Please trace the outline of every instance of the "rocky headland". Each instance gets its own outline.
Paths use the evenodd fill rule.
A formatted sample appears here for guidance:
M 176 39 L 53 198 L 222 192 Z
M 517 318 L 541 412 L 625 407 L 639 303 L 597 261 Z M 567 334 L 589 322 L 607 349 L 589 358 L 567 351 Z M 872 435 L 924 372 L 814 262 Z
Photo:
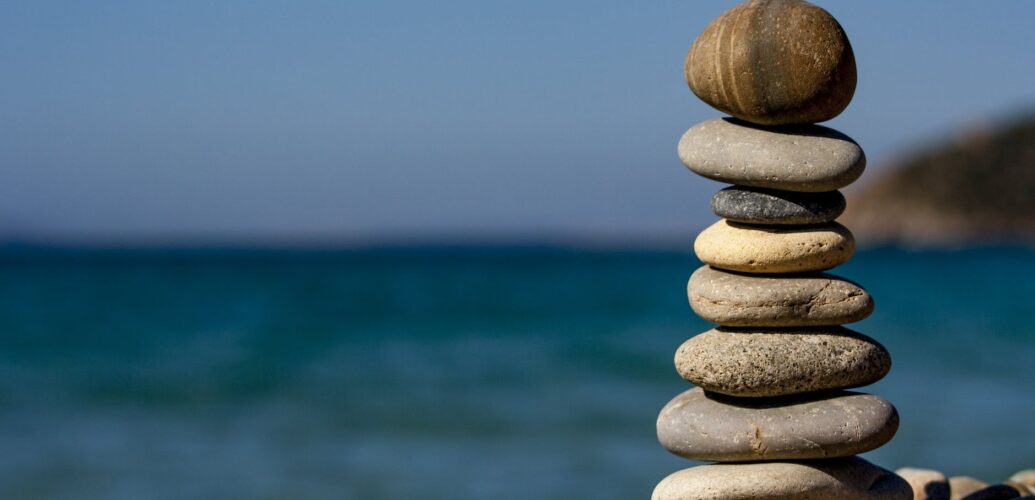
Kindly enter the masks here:
M 950 247 L 1007 244 L 1035 245 L 1035 111 L 1003 122 L 995 127 L 972 128 L 948 141 L 936 143 L 881 168 L 875 169 L 870 180 L 847 192 L 847 208 L 839 221 L 850 228 L 864 246 L 897 245 L 912 247 Z

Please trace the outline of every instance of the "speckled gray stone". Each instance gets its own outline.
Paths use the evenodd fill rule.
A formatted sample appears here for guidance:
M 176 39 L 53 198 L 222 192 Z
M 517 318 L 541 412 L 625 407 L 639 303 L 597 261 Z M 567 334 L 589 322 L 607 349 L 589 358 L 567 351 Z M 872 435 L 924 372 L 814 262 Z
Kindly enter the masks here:
M 717 215 L 732 221 L 751 224 L 797 225 L 820 224 L 833 221 L 842 214 L 846 206 L 845 197 L 838 191 L 830 191 L 813 193 L 773 190 L 743 186 L 731 186 L 716 193 L 711 199 L 711 209 Z
M 880 447 L 892 438 L 898 428 L 899 418 L 894 406 L 883 399 L 872 395 L 840 391 L 811 396 L 760 399 L 734 398 L 706 392 L 699 387 L 680 394 L 663 408 L 657 420 L 657 434 L 661 445 L 674 454 L 693 460 L 728 462 L 812 459 L 851 456 Z
M 863 151 L 852 139 L 832 129 L 816 125 L 809 125 L 778 128 L 763 128 L 732 119 L 724 118 L 704 122 L 689 129 L 679 142 L 678 151 L 679 157 L 690 170 L 709 179 L 741 185 L 792 191 L 814 192 L 833 191 L 851 184 L 864 172 L 866 161 Z
M 873 339 L 842 327 L 835 326 L 807 329 L 736 329 L 724 328 L 714 329 L 693 337 L 680 346 L 675 355 L 675 365 L 678 372 L 684 379 L 709 391 L 737 397 L 767 397 L 863 386 L 878 381 L 886 375 L 891 367 L 891 357 L 887 350 Z
M 716 464 L 702 465 L 673 473 L 658 484 L 653 492 L 652 500 L 879 500 L 910 500 L 912 493 L 907 483 L 897 475 L 857 457 L 827 460 L 808 462 L 774 462 L 739 464 Z
M 914 493 L 913 500 L 950 500 L 950 491 L 947 477 L 942 473 L 938 471 L 928 469 L 910 468 L 900 468 L 895 472 L 909 483 Z
M 824 273 L 777 275 L 755 275 L 732 272 L 704 266 L 693 273 L 687 287 L 689 303 L 694 311 L 705 320 L 725 326 L 770 327 L 827 326 L 856 322 L 868 317 L 874 309 L 873 299 L 861 286 L 836 276 Z

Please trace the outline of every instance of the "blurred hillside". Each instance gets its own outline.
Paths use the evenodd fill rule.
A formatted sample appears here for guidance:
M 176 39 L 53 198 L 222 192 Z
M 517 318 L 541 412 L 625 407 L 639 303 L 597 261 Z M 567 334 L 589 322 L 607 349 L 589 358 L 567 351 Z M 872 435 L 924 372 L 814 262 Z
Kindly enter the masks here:
M 995 127 L 972 129 L 950 141 L 933 145 L 889 166 L 858 189 L 848 193 L 849 205 L 841 221 L 851 228 L 863 245 L 900 244 L 911 246 L 948 246 L 1011 243 L 1035 243 L 1035 114 L 1030 113 Z

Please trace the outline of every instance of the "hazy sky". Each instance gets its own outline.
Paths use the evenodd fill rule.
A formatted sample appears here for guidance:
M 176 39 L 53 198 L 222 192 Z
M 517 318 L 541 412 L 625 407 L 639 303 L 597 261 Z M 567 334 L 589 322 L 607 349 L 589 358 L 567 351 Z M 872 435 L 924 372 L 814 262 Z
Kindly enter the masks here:
M 692 96 L 681 75 L 686 49 L 708 21 L 735 4 L 731 1 L 323 1 L 0 1 L 0 239 L 36 237 L 65 239 L 296 238 L 367 240 L 388 237 L 433 238 L 441 236 L 666 237 L 686 233 L 712 219 L 706 200 L 719 185 L 691 175 L 674 153 L 679 135 L 693 123 L 720 115 Z M 1028 0 L 829 1 L 821 2 L 845 26 L 856 51 L 861 80 L 853 105 L 830 125 L 856 138 L 868 150 L 873 174 L 883 159 L 981 118 L 1000 116 L 1035 103 L 1035 2 Z

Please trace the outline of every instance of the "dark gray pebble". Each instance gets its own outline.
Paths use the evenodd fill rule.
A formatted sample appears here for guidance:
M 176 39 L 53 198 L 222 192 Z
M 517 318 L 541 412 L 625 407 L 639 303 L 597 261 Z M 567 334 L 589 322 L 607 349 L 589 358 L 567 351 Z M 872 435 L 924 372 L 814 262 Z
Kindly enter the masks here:
M 846 205 L 845 197 L 838 191 L 811 193 L 785 191 L 739 186 L 731 186 L 716 193 L 711 200 L 711 208 L 715 214 L 731 221 L 752 224 L 798 225 L 820 224 L 832 221 L 842 214 Z

